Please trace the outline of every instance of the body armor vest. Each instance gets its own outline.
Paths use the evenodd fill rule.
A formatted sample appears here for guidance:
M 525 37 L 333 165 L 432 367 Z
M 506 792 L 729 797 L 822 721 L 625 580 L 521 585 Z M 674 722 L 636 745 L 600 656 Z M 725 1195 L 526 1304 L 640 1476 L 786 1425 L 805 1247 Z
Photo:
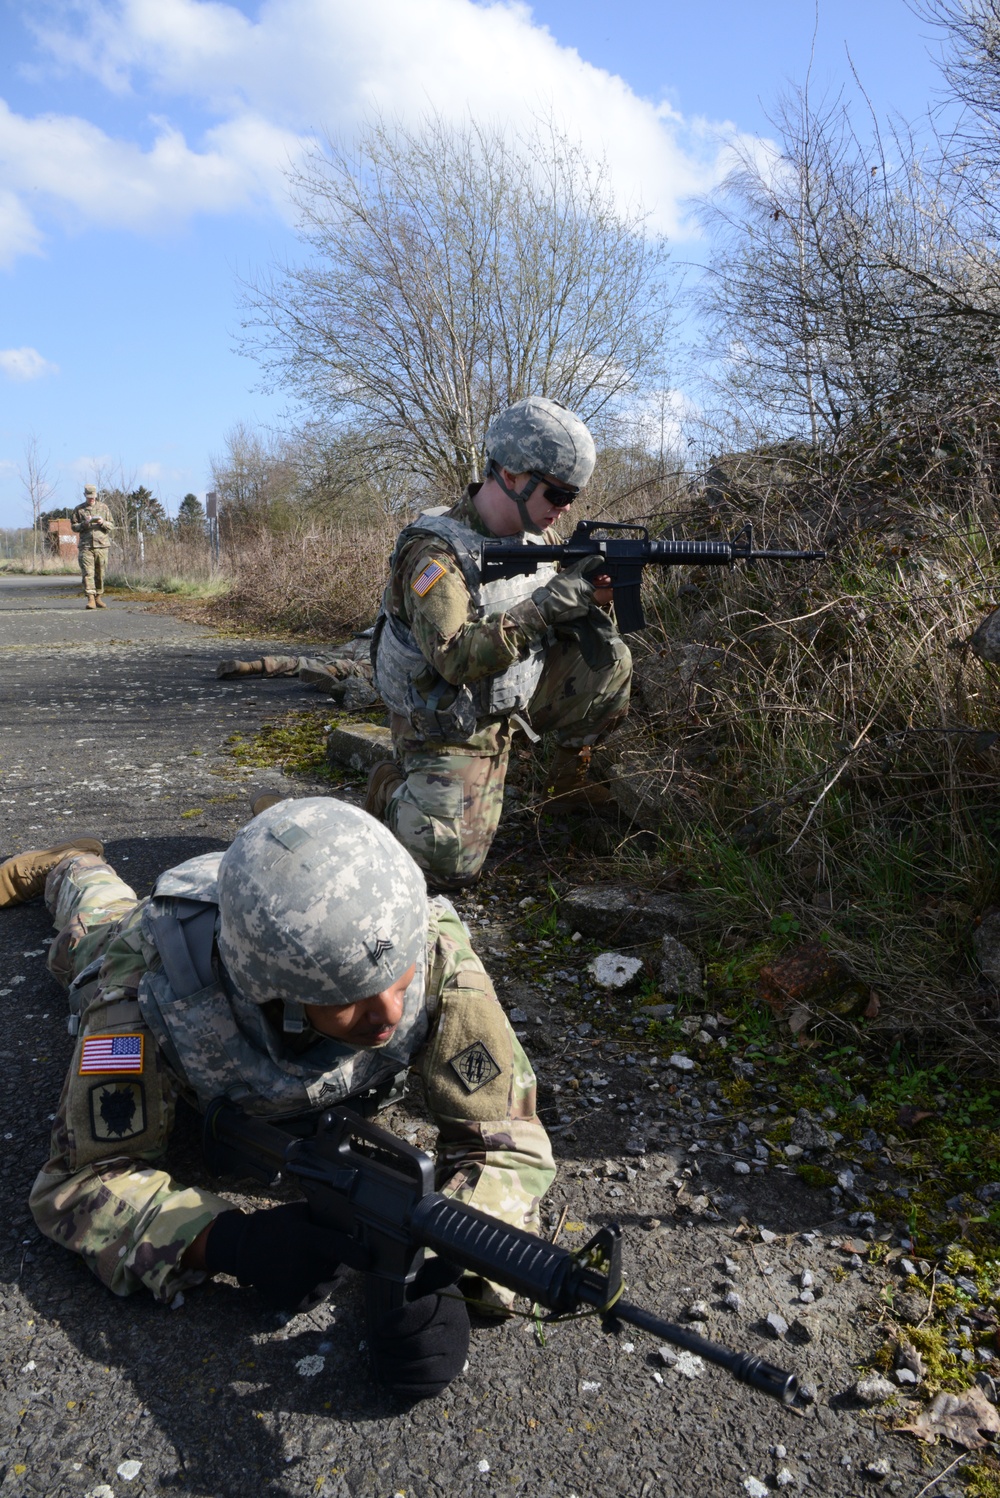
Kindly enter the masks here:
M 403 1017 L 390 1043 L 378 1049 L 355 1049 L 323 1036 L 302 1056 L 290 1056 L 259 1006 L 237 990 L 223 967 L 215 943 L 218 925 L 217 878 L 221 852 L 195 858 L 161 875 L 141 918 L 142 937 L 160 956 L 162 967 L 143 974 L 137 995 L 141 1013 L 182 1087 L 202 1112 L 213 1099 L 224 1095 L 248 1113 L 290 1115 L 326 1109 L 388 1083 L 406 1068 L 428 1034 L 430 1016 L 425 999 L 425 965 L 420 963 L 406 994 Z
M 429 665 L 404 621 L 391 614 L 391 579 L 403 548 L 417 536 L 430 535 L 442 541 L 460 565 L 476 620 L 499 615 L 528 599 L 555 574 L 555 567 L 541 562 L 536 572 L 484 583 L 480 576 L 482 535 L 451 516 L 424 514 L 399 534 L 390 566 L 390 584 L 386 587 L 372 642 L 372 662 L 377 690 L 392 712 L 405 718 L 419 737 L 462 742 L 475 734 L 478 718 L 504 716 L 526 710 L 541 676 L 545 657 L 544 641 L 534 643 L 525 659 L 513 662 L 506 670 L 470 685 L 455 686 L 438 675 L 429 688 L 417 689 L 416 678 L 429 675 Z M 524 534 L 525 544 L 540 543 L 543 538 Z M 442 707 L 442 698 L 455 697 Z

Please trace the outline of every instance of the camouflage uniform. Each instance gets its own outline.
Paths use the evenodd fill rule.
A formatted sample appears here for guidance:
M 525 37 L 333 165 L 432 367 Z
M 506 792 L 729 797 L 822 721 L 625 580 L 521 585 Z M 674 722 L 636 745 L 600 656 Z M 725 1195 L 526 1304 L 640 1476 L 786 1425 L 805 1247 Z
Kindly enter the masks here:
M 395 714 L 390 718 L 394 744 L 404 778 L 392 793 L 384 809 L 383 819 L 438 888 L 457 888 L 476 881 L 499 823 L 511 740 L 516 724 L 510 717 L 480 718 L 472 735 L 460 742 L 429 742 L 415 734 L 407 720 Z M 404 622 L 434 672 L 454 684 L 471 684 L 504 670 L 526 653 L 529 637 L 506 613 L 477 619 L 461 568 L 438 537 L 419 535 L 398 555 L 388 587 L 386 610 Z M 545 653 L 544 668 L 526 715 L 537 734 L 552 732 L 559 746 L 572 750 L 594 744 L 627 714 L 632 657 L 618 633 L 610 634 L 611 665 L 593 668 L 584 659 L 577 634 L 571 626 L 556 627 Z M 479 486 L 475 484 L 447 514 L 486 537 L 491 536 L 472 502 Z M 436 580 L 422 593 L 413 585 L 437 572 Z M 558 533 L 549 530 L 543 539 L 558 544 Z
M 84 586 L 86 592 L 99 595 L 104 593 L 105 566 L 114 524 L 110 509 L 103 501 L 97 500 L 92 505 L 82 504 L 75 508 L 71 521 L 72 530 L 79 536 L 78 558 Z M 102 521 L 107 530 L 93 524 L 94 520 Z
M 358 678 L 371 684 L 372 672 L 370 661 L 366 659 L 358 660 L 348 658 L 337 652 L 314 657 L 294 656 L 265 656 L 261 658 L 264 677 L 296 677 L 306 685 L 322 693 L 337 696 L 345 683 Z
M 52 973 L 65 987 L 81 975 L 85 982 L 70 995 L 82 1010 L 74 1058 L 65 1082 L 52 1134 L 50 1156 L 31 1190 L 30 1206 L 41 1232 L 79 1254 L 110 1290 L 123 1296 L 145 1285 L 161 1302 L 206 1276 L 180 1266 L 185 1251 L 207 1225 L 232 1205 L 209 1190 L 183 1187 L 161 1165 L 173 1124 L 176 1096 L 187 1094 L 182 1054 L 175 1068 L 145 1020 L 137 999 L 143 976 L 154 982 L 163 964 L 142 918 L 151 901 L 142 900 L 95 854 L 70 854 L 49 875 L 44 896 L 58 931 L 48 959 Z M 420 1000 L 409 1061 L 422 1080 L 427 1102 L 438 1126 L 437 1188 L 518 1226 L 538 1230 L 538 1203 L 556 1173 L 549 1141 L 535 1114 L 535 1074 L 509 1025 L 463 925 L 446 900 L 430 902 L 425 967 L 411 985 Z M 95 1071 L 84 1043 L 126 1037 L 133 1070 Z M 288 1064 L 309 1080 L 314 1032 L 296 1038 L 297 1062 Z M 208 854 L 162 876 L 182 890 L 186 870 L 205 867 L 219 856 Z M 359 1059 L 378 1057 L 381 1051 L 339 1046 Z M 473 1077 L 464 1057 L 479 1064 Z

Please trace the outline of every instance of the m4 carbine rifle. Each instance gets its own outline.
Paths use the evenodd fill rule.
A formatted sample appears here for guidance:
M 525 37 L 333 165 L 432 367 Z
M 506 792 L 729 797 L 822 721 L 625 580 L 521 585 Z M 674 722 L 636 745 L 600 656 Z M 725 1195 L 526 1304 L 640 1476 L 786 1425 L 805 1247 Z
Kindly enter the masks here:
M 434 1191 L 434 1165 L 430 1157 L 344 1107 L 323 1114 L 315 1133 L 303 1139 L 263 1120 L 243 1114 L 222 1098 L 209 1105 L 203 1133 L 205 1154 L 212 1169 L 271 1181 L 278 1174 L 301 1189 L 316 1222 L 329 1231 L 332 1253 L 343 1263 L 383 1281 L 385 1305 L 401 1302 L 429 1247 L 450 1265 L 498 1283 L 548 1309 L 552 1320 L 588 1307 L 600 1313 L 607 1331 L 624 1321 L 729 1370 L 735 1377 L 789 1404 L 799 1388 L 796 1377 L 751 1354 L 731 1351 L 622 1300 L 621 1233 L 616 1223 L 601 1229 L 582 1250 L 574 1253 Z
M 600 558 L 604 564 L 591 570 L 611 576 L 616 622 L 621 633 L 633 632 L 646 627 L 639 592 L 644 566 L 731 565 L 738 561 L 812 561 L 825 559 L 826 551 L 754 549 L 752 525 L 748 524 L 734 540 L 649 540 L 646 527 L 581 520 L 567 542 L 554 545 L 527 543 L 523 541 L 484 540 L 479 571 L 483 582 L 535 572 L 540 561 L 569 566 L 588 557 Z M 615 532 L 612 536 L 599 535 L 595 532 Z

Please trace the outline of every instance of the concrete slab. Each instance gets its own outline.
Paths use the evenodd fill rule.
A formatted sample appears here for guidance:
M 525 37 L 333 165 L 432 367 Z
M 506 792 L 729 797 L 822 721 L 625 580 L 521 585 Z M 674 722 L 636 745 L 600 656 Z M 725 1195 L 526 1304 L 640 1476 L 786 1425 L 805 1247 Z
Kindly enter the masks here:
M 327 742 L 327 758 L 330 763 L 339 766 L 346 766 L 358 772 L 366 772 L 375 765 L 394 758 L 390 729 L 375 724 L 362 722 L 348 726 L 338 726 L 330 732 Z

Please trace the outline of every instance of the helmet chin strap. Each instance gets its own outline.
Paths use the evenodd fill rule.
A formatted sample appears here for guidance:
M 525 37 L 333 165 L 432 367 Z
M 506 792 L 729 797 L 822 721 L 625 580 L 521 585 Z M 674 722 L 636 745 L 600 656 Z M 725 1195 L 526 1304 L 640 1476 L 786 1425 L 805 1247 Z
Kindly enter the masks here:
M 504 494 L 515 503 L 522 523 L 522 529 L 533 534 L 540 535 L 544 533 L 543 527 L 537 524 L 529 513 L 526 502 L 537 487 L 540 480 L 533 476 L 524 490 L 519 493 L 508 486 L 502 476 L 500 467 L 495 460 L 491 460 L 487 472 L 487 478 L 492 477 Z

